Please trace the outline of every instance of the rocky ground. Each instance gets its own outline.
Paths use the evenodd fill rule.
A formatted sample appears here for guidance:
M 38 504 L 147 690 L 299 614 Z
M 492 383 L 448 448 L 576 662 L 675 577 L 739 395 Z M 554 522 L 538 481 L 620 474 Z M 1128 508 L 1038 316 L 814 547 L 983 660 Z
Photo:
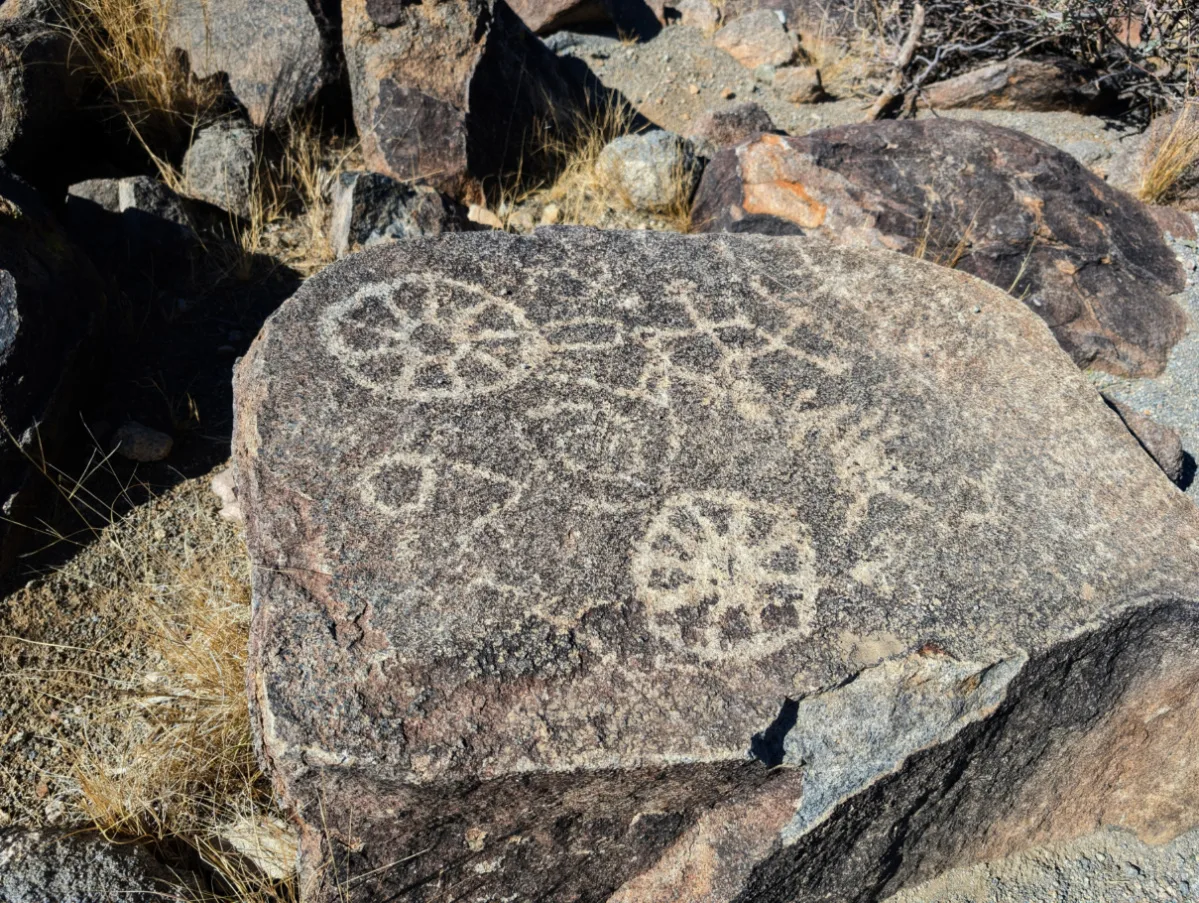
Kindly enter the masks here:
M 1199 497 L 1199 481 L 1194 481 L 1195 455 L 1199 447 L 1199 330 L 1192 328 L 1172 351 L 1163 374 L 1157 377 L 1141 379 L 1123 379 L 1107 374 L 1092 371 L 1090 375 L 1095 384 L 1107 393 L 1161 423 L 1176 429 L 1182 437 L 1184 450 L 1188 453 L 1186 464 L 1190 477 L 1186 491 L 1193 497 Z M 1188 285 L 1181 301 L 1192 318 L 1192 323 L 1199 322 L 1199 248 L 1192 240 L 1174 240 L 1173 246 L 1188 272 Z
M 693 899 L 717 903 L 749 888 L 748 867 L 773 855 L 763 845 L 794 815 L 798 769 L 757 788 L 718 772 L 652 789 L 587 785 L 580 798 L 594 792 L 631 825 L 662 817 L 655 848 L 636 846 L 640 834 L 609 835 L 592 802 L 555 820 L 553 831 L 499 824 L 510 813 L 523 819 L 522 802 L 498 801 L 486 831 L 471 821 L 473 802 L 439 796 L 438 762 L 457 769 L 478 754 L 480 768 L 460 774 L 466 784 L 534 736 L 525 752 L 532 786 L 542 779 L 543 755 L 612 755 L 613 775 L 660 740 L 669 760 L 668 726 L 685 721 L 690 739 L 700 718 L 711 715 L 712 736 L 738 728 L 722 754 L 744 765 L 744 739 L 769 764 L 801 765 L 824 778 L 826 798 L 804 784 L 804 806 L 859 792 L 863 809 L 844 815 L 851 836 L 810 840 L 818 856 L 832 850 L 825 873 L 836 876 L 845 849 L 861 844 L 861 872 L 843 879 L 837 900 L 882 867 L 867 808 L 870 781 L 922 800 L 921 779 L 947 825 L 976 812 L 958 808 L 936 773 L 969 774 L 974 761 L 954 744 L 992 716 L 992 681 L 1036 643 L 1012 640 L 1025 627 L 1045 644 L 1033 653 L 1064 649 L 1071 630 L 1085 633 L 1081 649 L 1060 673 L 1029 677 L 1053 703 L 1045 715 L 1031 693 L 1017 701 L 1034 713 L 1013 718 L 1012 734 L 1040 739 L 1020 718 L 1044 719 L 1052 738 L 1043 769 L 1032 759 L 1011 769 L 1034 789 L 1018 805 L 1078 823 L 1027 850 L 1019 839 L 987 846 L 970 831 L 966 840 L 890 828 L 912 844 L 909 863 L 888 847 L 888 867 L 909 875 L 912 864 L 976 842 L 984 860 L 889 897 L 890 903 L 1139 903 L 1199 899 L 1199 842 L 1185 785 L 1166 792 L 1145 771 L 1188 777 L 1191 759 L 1160 754 L 1162 746 L 1187 750 L 1188 730 L 1169 732 L 1191 703 L 1186 655 L 1173 648 L 1190 623 L 1178 614 L 1177 625 L 1145 607 L 1144 633 L 1159 639 L 1101 637 L 1089 615 L 1067 626 L 1064 613 L 1093 612 L 1098 619 L 1113 584 L 1140 587 L 1182 572 L 1192 512 L 1084 385 L 1034 318 L 966 298 L 972 286 L 984 294 L 992 289 L 902 259 L 892 269 L 904 277 L 886 293 L 875 284 L 867 316 L 895 316 L 902 332 L 902 313 L 930 299 L 959 299 L 943 325 L 956 353 L 987 330 L 998 330 L 993 348 L 980 349 L 958 380 L 928 398 L 927 374 L 894 391 L 894 404 L 913 405 L 912 419 L 942 410 L 913 441 L 940 435 L 941 445 L 920 454 L 945 491 L 922 486 L 928 506 L 944 505 L 961 486 L 996 505 L 993 539 L 977 534 L 976 512 L 946 509 L 957 526 L 951 539 L 932 518 L 924 545 L 948 556 L 912 584 L 902 607 L 889 581 L 920 558 L 900 542 L 835 577 L 864 595 L 825 624 L 819 642 L 806 640 L 803 691 L 797 664 L 763 697 L 761 673 L 752 693 L 738 687 L 706 691 L 716 664 L 664 688 L 667 678 L 650 674 L 637 699 L 656 698 L 669 714 L 621 746 L 627 727 L 646 710 L 605 714 L 548 738 L 558 710 L 540 709 L 543 700 L 527 697 L 537 713 L 511 744 L 501 734 L 525 716 L 523 688 L 503 698 L 508 726 L 487 721 L 501 704 L 481 692 L 439 722 L 438 693 L 459 665 L 511 680 L 553 687 L 592 631 L 596 643 L 624 643 L 620 619 L 606 625 L 599 605 L 564 639 L 523 625 L 504 635 L 502 622 L 466 655 L 480 625 L 502 619 L 513 590 L 501 580 L 480 600 L 476 580 L 446 606 L 441 620 L 427 628 L 450 652 L 434 681 L 417 653 L 400 676 L 411 736 L 388 729 L 397 701 L 377 689 L 374 670 L 344 698 L 354 701 L 314 729 L 306 715 L 331 699 L 322 685 L 305 706 L 279 706 L 286 729 L 318 734 L 300 755 L 279 737 L 253 733 L 244 679 L 250 634 L 250 553 L 258 555 L 259 573 L 276 572 L 264 550 L 273 528 L 286 537 L 284 559 L 303 546 L 305 560 L 294 570 L 319 575 L 326 561 L 367 561 L 397 512 L 427 494 L 432 463 L 384 456 L 396 466 L 393 482 L 359 472 L 378 437 L 390 437 L 400 419 L 386 404 L 379 429 L 361 428 L 372 401 L 354 394 L 379 385 L 370 356 L 356 359 L 352 335 L 338 347 L 357 362 L 331 395 L 316 360 L 326 321 L 315 333 L 310 322 L 342 309 L 345 287 L 368 283 L 373 274 L 346 263 L 327 285 L 320 310 L 291 326 L 270 390 L 287 401 L 262 411 L 253 440 L 242 441 L 244 487 L 264 446 L 278 455 L 254 479 L 277 480 L 311 443 L 316 400 L 336 398 L 320 460 L 300 468 L 307 480 L 342 462 L 294 540 L 291 509 L 278 515 L 270 507 L 278 499 L 306 496 L 259 489 L 249 552 L 228 475 L 221 484 L 222 500 L 209 487 L 228 461 L 236 429 L 246 435 L 246 410 L 268 400 L 266 369 L 252 387 L 248 365 L 235 403 L 233 375 L 271 313 L 338 257 L 397 240 L 487 230 L 536 235 L 546 225 L 664 232 L 820 233 L 825 240 L 884 248 L 978 275 L 1031 306 L 1040 304 L 1020 281 L 1027 266 L 1080 292 L 1060 319 L 1042 314 L 1077 363 L 1098 362 L 1085 379 L 1133 411 L 1176 433 L 1185 454 L 1176 483 L 1199 500 L 1199 243 L 1165 210 L 1152 211 L 1133 196 L 1106 192 L 1110 186 L 1190 211 L 1199 208 L 1199 163 L 1176 173 L 1179 190 L 1149 190 L 1149 167 L 1172 120 L 1163 115 L 1150 131 L 1118 104 L 988 100 L 987 109 L 933 109 L 913 95 L 868 130 L 898 128 L 880 151 L 874 137 L 824 150 L 827 166 L 756 135 L 766 126 L 793 138 L 862 122 L 889 77 L 896 48 L 876 38 L 826 34 L 783 1 L 776 12 L 690 1 L 680 22 L 677 10 L 661 13 L 667 24 L 639 39 L 633 31 L 599 25 L 537 38 L 502 10 L 481 27 L 483 13 L 466 4 L 430 5 L 346 0 L 343 18 L 331 4 L 228 2 L 210 24 L 201 0 L 180 0 L 182 20 L 158 23 L 157 36 L 119 43 L 129 18 L 83 33 L 61 4 L 76 0 L 0 0 L 0 418 L 22 450 L 0 452 L 0 552 L 12 526 L 31 528 L 0 581 L 0 903 L 109 903 L 110 899 L 295 903 L 298 824 L 309 829 L 305 876 L 325 883 L 326 898 L 366 900 L 368 879 L 407 900 L 430 880 L 449 898 L 466 885 L 486 889 L 503 874 L 536 897 L 545 874 L 570 887 L 589 867 L 601 883 L 639 863 L 611 900 Z M 671 369 L 641 377 L 627 409 L 582 415 L 602 378 L 561 405 L 553 401 L 528 414 L 534 425 L 508 457 L 533 452 L 601 498 L 590 517 L 564 521 L 524 570 L 544 567 L 542 590 L 577 566 L 580 585 L 602 586 L 621 564 L 596 575 L 593 565 L 628 538 L 588 533 L 622 500 L 613 487 L 642 485 L 644 474 L 609 481 L 609 470 L 655 467 L 680 449 L 697 474 L 707 447 L 723 464 L 760 466 L 777 448 L 752 414 L 769 408 L 782 417 L 794 385 L 783 373 L 766 395 L 740 398 L 732 414 L 698 403 L 695 424 L 727 414 L 737 424 L 723 439 L 707 434 L 645 453 L 658 428 L 677 420 L 640 419 L 633 397 L 654 403 L 653 380 L 668 371 L 676 382 L 673 404 L 690 403 L 682 370 L 722 360 L 707 388 L 715 399 L 762 336 L 716 314 L 689 364 L 679 345 L 644 331 L 644 323 L 625 322 Z M 423 635 L 389 605 L 409 590 L 388 585 L 395 563 L 388 558 L 314 614 L 262 589 L 260 610 L 279 615 L 279 624 L 329 621 L 347 660 L 328 672 L 339 680 L 372 655 L 364 669 L 395 666 L 397 650 L 420 649 Z M 517 484 L 488 458 L 506 439 L 504 418 L 482 426 L 491 412 L 480 398 L 472 402 L 473 430 L 449 445 L 450 454 L 471 457 L 445 470 L 461 483 L 420 566 L 438 567 L 451 535 L 463 548 L 483 536 L 530 537 L 545 525 L 543 515 L 487 532 L 520 506 L 509 497 L 488 507 Z M 916 497 L 895 487 L 914 475 L 879 463 L 911 437 L 873 431 L 881 421 L 865 416 L 828 454 L 837 478 L 870 486 L 845 519 L 862 531 L 852 550 L 868 546 L 889 530 L 896 511 Z M 621 298 L 621 317 L 633 318 L 635 291 L 620 269 L 643 252 L 638 238 L 611 237 L 616 253 L 602 253 L 607 237 L 562 238 L 561 252 L 536 266 L 559 285 L 556 315 L 598 292 Z M 598 657 L 616 666 L 590 700 L 626 689 L 646 657 L 638 643 L 662 641 L 659 658 L 689 643 L 711 654 L 722 629 L 750 634 L 767 623 L 735 624 L 735 605 L 722 626 L 654 624 L 629 641 L 631 651 Z M 251 667 L 301 691 L 326 664 L 322 631 L 289 633 L 260 626 Z M 304 782 L 382 725 L 356 779 L 384 788 L 360 801 L 339 784 L 333 832 L 303 799 L 326 792 Z M 1078 567 L 1068 586 L 1045 607 L 1035 599 L 1005 633 L 998 626 L 1027 584 L 1019 582 L 978 624 L 979 610 L 953 607 L 963 599 L 983 598 L 1019 568 L 1057 588 L 1062 568 Z M 646 256 L 634 275 L 644 281 L 653 272 L 655 298 L 683 296 L 718 255 L 689 257 L 682 245 Z M 477 282 L 511 315 L 527 291 L 509 270 L 513 254 L 486 251 L 495 237 L 471 237 L 492 269 L 478 277 L 470 261 L 451 261 L 452 281 Z M 508 348 L 404 376 L 406 393 L 425 392 L 431 403 L 500 365 Z M 403 831 L 433 814 L 420 854 L 409 858 L 387 800 L 398 784 L 429 780 L 436 793 Z M 1142 795 L 1109 810 L 1086 785 L 1065 791 L 1055 749 L 1074 750 L 1093 770 L 1114 769 L 1111 787 Z M 60 272 L 81 277 L 72 298 L 108 300 L 85 355 L 60 348 L 68 321 L 82 335 L 79 310 L 53 296 Z M 763 582 L 763 562 L 735 558 L 762 538 L 755 531 L 774 514 L 732 517 L 744 549 L 717 544 L 732 570 Z M 1063 154 L 1029 150 L 1019 135 L 980 149 L 978 130 L 958 143 L 938 121 L 986 123 L 1043 141 Z M 836 299 L 853 317 L 852 266 L 820 270 L 803 301 Z M 607 318 L 577 309 L 571 328 L 588 332 L 586 340 L 564 334 L 552 340 L 572 353 L 602 355 Z M 947 240 L 938 204 L 976 190 L 990 206 L 984 220 L 949 224 L 960 229 Z M 707 295 L 753 288 L 762 298 L 781 288 L 770 271 L 723 270 Z M 1112 492 L 1159 500 L 1152 512 L 1133 503 L 1071 507 L 1088 491 L 1110 502 L 1100 462 L 1109 452 L 1122 476 Z M 825 386 L 817 404 L 839 393 L 849 408 L 887 401 L 885 371 L 869 375 L 871 386 Z M 945 586 L 903 640 L 869 619 L 886 614 L 905 618 L 928 585 Z M 955 441 L 982 467 L 998 456 L 1020 479 L 977 482 L 965 456 L 939 461 L 937 455 Z M 660 523 L 659 554 L 687 515 L 722 537 L 722 516 L 698 503 Z M 1009 336 L 1026 330 L 1053 353 L 1045 370 L 1066 374 L 1050 385 L 1038 366 L 1010 367 L 1029 349 Z M 937 407 L 981 368 L 999 376 L 962 407 Z M 804 365 L 841 375 L 844 362 L 805 332 Z M 962 784 L 978 790 L 983 810 L 1007 808 L 1014 798 L 984 777 Z M 827 720 L 866 752 L 846 764 L 820 731 Z M 781 901 L 832 886 L 816 871 L 803 892 L 779 884 L 748 898 Z M 1073 401 L 1042 421 L 1016 423 L 1018 411 L 1038 410 L 1065 385 Z M 1004 258 L 1003 242 L 1030 240 L 1017 274 L 977 262 Z M 1042 511 L 1034 524 L 1024 503 L 1003 507 L 1011 494 L 1037 487 L 1037 506 L 1053 495 L 1060 509 Z M 962 410 L 994 404 L 975 431 L 956 436 Z M 389 587 L 353 612 L 345 599 L 373 580 Z M 910 764 L 928 751 L 949 757 L 931 778 Z M 432 98 L 472 91 L 474 117 Z M 1043 380 L 1018 403 L 1000 404 L 1010 384 Z M 671 586 L 641 586 L 670 608 L 686 602 Z M 1135 832 L 1164 812 L 1170 827 L 1144 843 Z M 680 850 L 702 850 L 711 869 L 703 881 Z M 828 477 L 823 459 L 787 470 L 818 481 Z M 817 613 L 799 604 L 794 624 L 773 629 L 810 630 Z M 986 587 L 953 583 L 986 566 L 996 568 Z M 463 356 L 477 337 L 465 321 L 452 324 Z M 379 762 L 413 756 L 402 776 L 373 770 Z M 269 55 L 244 52 L 261 32 L 277 38 Z M 497 573 L 523 552 L 497 540 Z M 811 577 L 800 560 L 771 592 Z M 335 550 L 309 548 L 354 520 Z M 319 833 L 334 849 L 334 860 L 316 859 L 311 844 Z M 279 807 L 273 791 L 282 785 L 300 802 L 294 812 Z M 546 868 L 564 849 L 591 865 Z M 947 715 L 924 687 L 944 688 L 955 704 Z M 1125 552 L 1106 572 L 1094 563 L 1122 541 Z M 758 16 L 752 30 L 730 38 L 741 12 Z M 461 575 L 452 561 L 430 586 L 448 586 Z M 435 281 L 447 258 L 433 255 L 421 278 Z M 922 279 L 940 287 L 916 299 L 903 294 Z M 964 651 L 992 631 L 994 643 L 969 660 Z M 804 705 L 800 727 L 784 723 L 788 704 Z M 695 203 L 719 209 L 728 221 L 697 217 Z M 758 158 L 741 161 L 726 146 L 758 147 Z M 611 415 L 620 427 L 581 447 Z M 351 485 L 350 517 L 331 500 Z M 858 355 L 861 343 L 837 334 L 841 352 Z M 561 109 L 570 110 L 572 129 L 550 127 Z M 96 10 L 130 10 L 127 0 L 91 4 Z M 728 596 L 723 559 L 711 579 Z M 923 356 L 932 372 L 943 363 L 936 347 Z M 473 528 L 461 527 L 463 514 L 482 504 Z M 1045 475 L 1063 462 L 1075 463 L 1053 483 Z M 465 861 L 464 884 L 442 884 Z M 254 755 L 266 748 L 273 786 Z M 647 543 L 629 545 L 626 558 L 644 557 Z M 679 699 L 702 695 L 682 719 Z M 879 360 L 895 350 L 880 338 L 874 350 Z M 438 424 L 431 443 L 461 427 Z M 190 60 L 192 75 L 175 78 L 180 59 Z M 454 734 L 461 722 L 478 734 L 463 741 Z M 980 434 L 998 430 L 986 449 L 975 447 Z M 928 150 L 903 159 L 904 141 Z M 1059 700 L 1054 694 L 1072 678 L 1077 688 Z M 525 371 L 542 364 L 527 346 Z M 1094 481 L 1066 490 L 1084 470 Z M 797 353 L 775 335 L 778 355 Z M 1044 536 L 1057 559 L 1047 571 Z M 868 360 L 854 364 L 854 379 L 869 371 Z M 494 857 L 496 837 L 514 838 Z M 421 870 L 440 856 L 436 878 Z M 523 129 L 538 140 L 510 142 Z M 1072 422 L 1073 445 L 1058 433 Z M 537 607 L 523 597 L 516 601 L 525 613 Z

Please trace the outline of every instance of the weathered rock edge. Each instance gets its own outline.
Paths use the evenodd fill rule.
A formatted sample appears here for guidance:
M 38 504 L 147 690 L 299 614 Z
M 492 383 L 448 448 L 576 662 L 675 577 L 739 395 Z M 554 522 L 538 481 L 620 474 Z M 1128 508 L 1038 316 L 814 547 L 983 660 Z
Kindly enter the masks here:
M 1159 835 L 1193 826 L 1199 806 L 1163 804 L 1162 785 L 1195 786 L 1165 748 L 1153 747 L 1129 763 L 1120 786 L 1133 789 L 1124 809 L 1090 785 L 1096 771 L 1109 766 L 1142 716 L 1195 684 L 1196 586 L 1199 534 L 1194 508 L 1166 482 L 1059 350 L 1039 319 L 1006 296 L 968 277 L 890 255 L 828 248 L 821 243 L 750 236 L 672 238 L 556 231 L 523 240 L 493 235 L 414 243 L 357 256 L 313 279 L 271 319 L 237 372 L 236 456 L 256 577 L 251 686 L 264 759 L 305 828 L 305 892 L 307 899 L 334 899 L 339 885 L 358 899 L 424 900 L 451 885 L 463 900 L 513 893 L 535 900 L 873 900 L 945 869 L 1123 818 Z M 999 326 L 975 319 L 928 374 L 977 381 L 984 395 L 999 396 L 991 414 L 1004 417 L 1032 398 L 1081 413 L 1074 422 L 1030 423 L 1027 444 L 1012 453 L 1043 457 L 1048 479 L 1062 467 L 1078 482 L 1070 489 L 1099 507 L 1121 556 L 1097 567 L 1061 554 L 1053 516 L 1064 498 L 1050 483 L 1024 504 L 1042 506 L 1045 528 L 1010 566 L 1036 588 L 1034 605 L 1026 583 L 994 610 L 948 597 L 935 615 L 857 653 L 822 647 L 827 666 L 810 670 L 795 694 L 768 680 L 745 686 L 747 709 L 680 708 L 698 741 L 693 751 L 662 749 L 663 736 L 645 736 L 646 749 L 606 762 L 566 734 L 536 767 L 480 765 L 470 736 L 444 761 L 395 758 L 395 750 L 365 742 L 349 750 L 340 723 L 326 736 L 296 734 L 299 700 L 281 697 L 280 671 L 315 665 L 308 651 L 277 634 L 285 617 L 348 636 L 352 621 L 361 647 L 370 612 L 337 611 L 321 535 L 312 531 L 322 500 L 300 497 L 262 455 L 262 420 L 284 383 L 297 381 L 280 342 L 316 308 L 368 281 L 496 254 L 519 272 L 549 258 L 568 268 L 572 252 L 592 261 L 615 260 L 637 272 L 639 254 L 687 257 L 687 244 L 748 266 L 784 255 L 842 284 L 894 295 L 888 337 L 898 347 L 931 357 L 943 318 L 964 322 L 968 304 L 981 307 Z M 994 328 L 1004 333 L 1006 351 L 1041 363 L 1013 384 L 993 383 Z M 1074 577 L 1058 590 L 1037 596 L 1035 549 L 1057 556 Z M 717 722 L 744 731 L 741 746 L 698 742 Z M 554 654 L 552 633 L 533 637 L 551 661 L 578 652 L 571 639 Z M 847 736 L 865 769 L 835 754 Z M 313 398 L 326 390 L 304 376 L 296 390 Z M 1194 731 L 1186 717 L 1169 728 L 1184 742 Z M 505 295 L 508 280 L 492 274 L 492 289 Z M 468 730 L 469 710 L 447 715 Z M 278 501 L 293 515 L 280 520 Z

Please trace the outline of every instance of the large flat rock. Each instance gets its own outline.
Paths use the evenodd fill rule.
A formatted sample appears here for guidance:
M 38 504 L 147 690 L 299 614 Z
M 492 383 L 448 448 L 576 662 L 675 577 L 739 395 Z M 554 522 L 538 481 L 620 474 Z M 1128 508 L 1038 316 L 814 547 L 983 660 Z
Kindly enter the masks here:
M 968 272 L 1008 291 L 1041 315 L 1077 363 L 1122 375 L 1147 376 L 1162 372 L 1171 349 L 1185 333 L 1188 319 L 1174 298 L 1185 286 L 1184 274 L 1151 211 L 1137 199 L 1105 183 L 1068 154 L 1020 132 L 978 121 L 927 120 L 863 123 L 813 132 L 800 137 L 765 135 L 719 153 L 707 168 L 694 200 L 693 223 L 699 231 L 811 233 L 856 246 L 890 248 Z
M 1198 820 L 1197 756 L 1173 754 L 1194 745 L 1199 513 L 1156 467 L 1030 309 L 973 277 L 895 254 L 833 247 L 819 240 L 748 235 L 678 236 L 552 228 L 526 238 L 480 233 L 401 243 L 350 257 L 313 278 L 270 319 L 237 371 L 235 455 L 254 569 L 251 686 L 264 762 L 303 826 L 306 900 L 872 901 L 949 868 L 1118 823 L 1160 840 Z

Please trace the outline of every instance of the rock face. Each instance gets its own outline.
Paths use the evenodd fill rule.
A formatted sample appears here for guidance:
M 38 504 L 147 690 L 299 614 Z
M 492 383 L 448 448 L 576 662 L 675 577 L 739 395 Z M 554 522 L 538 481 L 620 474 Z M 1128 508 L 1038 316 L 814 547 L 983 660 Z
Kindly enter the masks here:
M 256 125 L 277 124 L 315 99 L 322 88 L 337 74 L 330 45 L 336 40 L 329 17 L 321 8 L 332 4 L 303 0 L 172 0 L 166 36 L 177 48 L 187 54 L 192 71 L 201 79 L 222 73 L 228 76 L 230 90 Z
M 582 86 L 569 79 L 559 60 L 537 39 L 502 0 L 467 0 L 463 2 L 406 4 L 398 0 L 344 0 L 343 27 L 356 122 L 368 168 L 403 181 L 422 180 L 457 198 L 468 195 L 481 179 L 516 169 L 536 129 L 568 128 L 575 105 L 585 103 Z
M 840 242 L 899 250 L 968 272 L 1009 291 L 1041 315 L 1080 366 L 1095 366 L 1118 374 L 1153 375 L 1162 371 L 1169 350 L 1186 330 L 1186 316 L 1171 297 L 1185 287 L 1184 273 L 1148 209 L 1138 201 L 1098 179 L 1068 155 L 1023 134 L 977 121 L 925 120 L 854 125 L 814 132 L 802 137 L 767 136 L 721 153 L 708 165 L 695 199 L 693 226 L 700 231 L 815 232 Z
M 200 131 L 184 157 L 184 176 L 189 194 L 242 218 L 249 218 L 258 162 L 254 129 L 236 126 L 214 125 Z
M 923 88 L 920 98 L 921 104 L 933 109 L 969 108 L 1032 111 L 1049 111 L 1070 110 L 1086 113 L 1100 108 L 1109 98 L 1097 87 L 1098 74 L 1071 59 L 1059 58 L 1039 60 L 1018 58 L 993 63 Z
M 720 901 L 873 900 L 946 869 L 1115 821 L 1157 837 L 1199 817 L 1197 733 L 1199 510 L 1166 480 L 1028 309 L 970 276 L 906 258 L 804 240 L 747 235 L 683 236 L 552 228 L 525 238 L 485 232 L 391 245 L 348 258 L 311 279 L 271 317 L 235 374 L 235 459 L 255 577 L 250 679 L 263 760 L 301 823 L 304 899 L 426 901 L 440 888 L 468 900 Z
M 673 208 L 682 208 L 691 197 L 699 180 L 702 168 L 689 141 L 663 129 L 616 138 L 601 150 L 595 165 L 596 173 L 606 187 L 630 208 L 648 211 L 664 211 Z
M 161 865 L 140 846 L 110 843 L 99 837 L 14 830 L 0 831 L 0 900 L 8 903 L 153 903 L 176 896 L 190 880 L 192 893 L 199 889 L 193 876 L 184 876 Z
M 783 66 L 791 62 L 796 56 L 798 44 L 796 38 L 787 31 L 778 15 L 772 9 L 760 9 L 735 18 L 717 32 L 713 39 L 714 45 L 728 53 L 747 68 L 754 69 L 760 66 Z
M 429 186 L 407 185 L 377 173 L 348 172 L 340 175 L 334 187 L 331 223 L 332 243 L 339 258 L 354 250 L 397 239 L 438 235 L 444 232 L 462 231 L 466 224 L 465 211 Z
M 819 70 L 813 66 L 788 66 L 776 70 L 772 80 L 773 88 L 790 102 L 800 104 L 818 102 L 826 97 Z
M 104 312 L 104 295 L 100 280 L 86 257 L 70 243 L 32 191 L 0 167 L 0 426 L 0 572 L 10 567 L 25 537 L 13 523 L 33 525 L 32 506 L 41 495 L 52 490 L 48 479 L 36 471 L 44 459 L 60 465 L 67 429 L 76 422 L 80 372 L 90 356 L 90 341 L 97 330 Z
M 42 174 L 63 157 L 62 142 L 69 141 L 70 129 L 78 123 L 75 106 L 80 94 L 79 64 L 69 61 L 71 40 L 63 29 L 23 17 L 0 20 L 0 159 L 21 173 Z
M 560 30 L 583 27 L 592 27 L 610 23 L 611 18 L 608 6 L 603 0 L 514 0 L 509 6 L 535 34 L 546 35 Z

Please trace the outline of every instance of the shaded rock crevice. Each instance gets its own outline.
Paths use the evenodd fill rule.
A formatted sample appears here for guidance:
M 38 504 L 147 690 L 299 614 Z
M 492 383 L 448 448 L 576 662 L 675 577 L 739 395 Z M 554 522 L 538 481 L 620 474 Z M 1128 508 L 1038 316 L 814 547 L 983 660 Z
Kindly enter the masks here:
M 1172 811 L 1159 788 L 1194 784 L 1194 767 L 1178 749 L 1194 744 L 1193 711 L 1179 708 L 1180 735 L 1153 754 L 1126 763 L 1125 805 L 1104 797 L 1103 763 L 1117 753 L 1121 710 L 1130 707 L 1144 717 L 1146 697 L 1168 697 L 1181 672 L 1194 672 L 1185 651 L 1199 639 L 1199 611 L 1192 602 L 1169 600 L 1115 617 L 1110 622 L 1032 658 L 1012 678 L 1005 698 L 990 716 L 967 725 L 947 742 L 914 753 L 899 769 L 836 804 L 821 822 L 758 867 L 736 900 L 740 902 L 793 899 L 875 901 L 955 867 L 1004 857 L 1038 843 L 1072 839 L 1104 823 L 1119 823 L 1164 841 L 1193 827 L 1193 810 Z M 1066 818 L 1052 818 L 1054 809 L 1068 813 Z

